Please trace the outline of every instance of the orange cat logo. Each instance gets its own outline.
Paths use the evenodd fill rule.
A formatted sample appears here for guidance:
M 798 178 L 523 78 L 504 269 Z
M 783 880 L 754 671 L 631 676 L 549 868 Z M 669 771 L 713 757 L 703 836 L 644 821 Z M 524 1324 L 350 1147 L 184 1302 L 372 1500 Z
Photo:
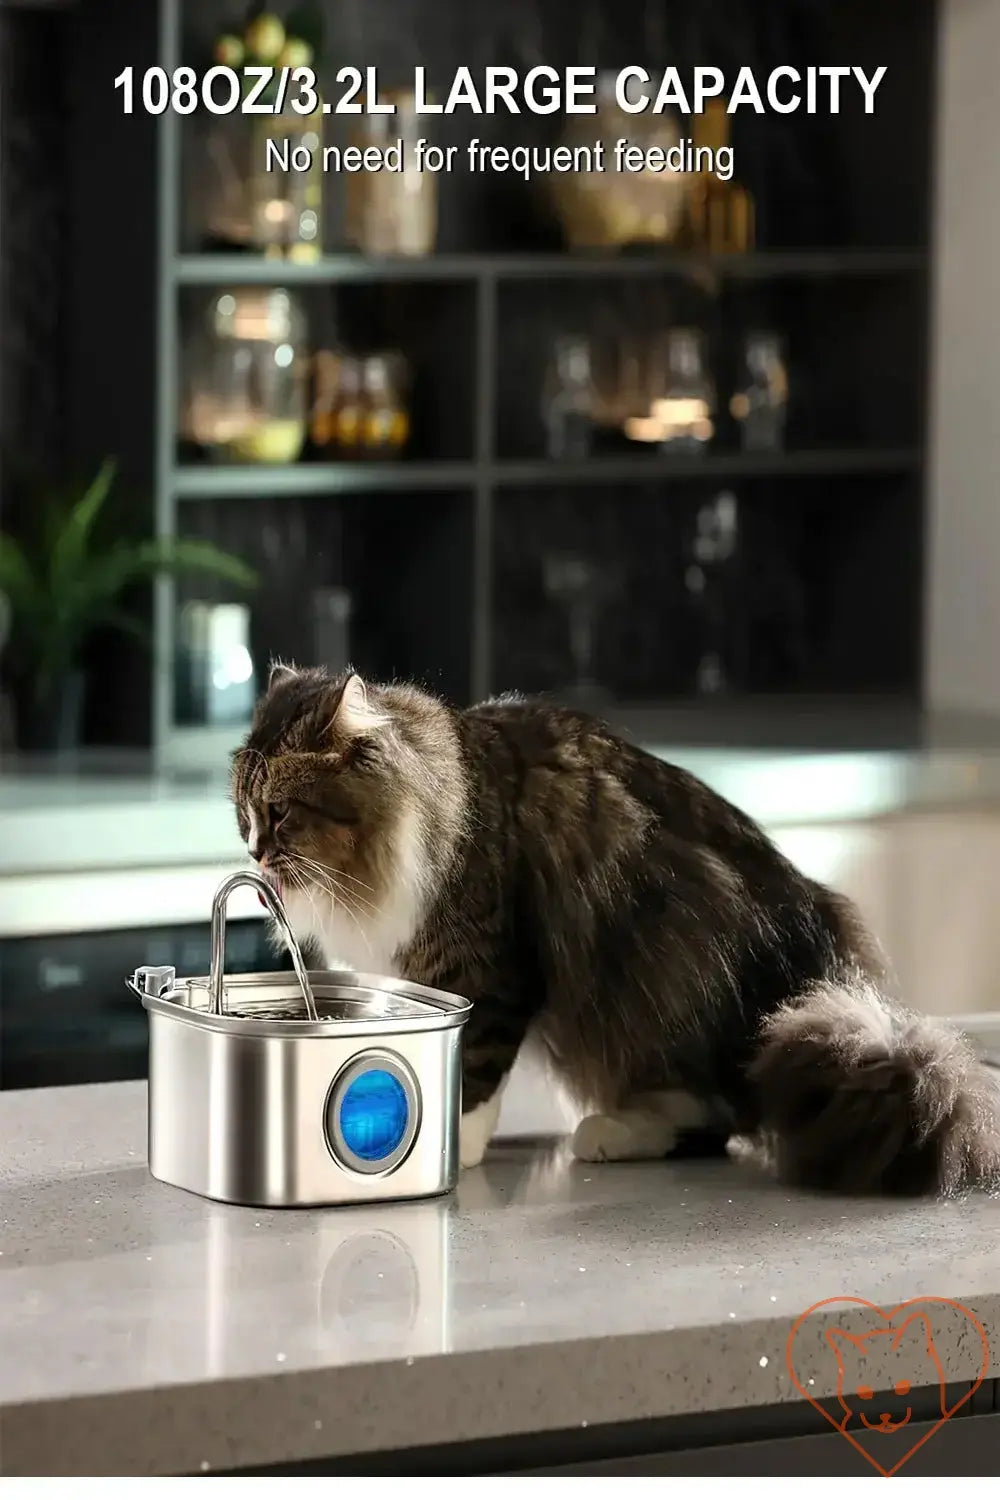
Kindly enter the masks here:
M 786 1352 L 789 1373 L 796 1388 L 878 1471 L 887 1477 L 895 1473 L 971 1397 L 984 1379 L 989 1363 L 988 1337 L 976 1317 L 960 1304 L 944 1298 L 916 1298 L 886 1311 L 860 1297 L 828 1298 L 810 1307 L 797 1321 L 790 1334 Z M 953 1344 L 957 1333 L 965 1345 L 972 1330 L 982 1355 L 977 1379 L 949 1406 L 945 1370 L 935 1341 L 948 1333 Z M 921 1391 L 925 1407 L 915 1419 L 910 1396 Z M 929 1418 L 934 1424 L 911 1442 L 910 1424 L 923 1428 Z M 933 1393 L 933 1411 L 926 1412 L 926 1393 Z M 828 1319 L 832 1313 L 841 1315 L 831 1327 Z

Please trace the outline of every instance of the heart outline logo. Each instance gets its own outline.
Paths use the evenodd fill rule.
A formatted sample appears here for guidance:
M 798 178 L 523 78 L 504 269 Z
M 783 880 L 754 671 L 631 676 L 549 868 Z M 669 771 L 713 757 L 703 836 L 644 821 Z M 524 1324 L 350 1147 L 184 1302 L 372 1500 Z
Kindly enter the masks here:
M 989 1342 L 982 1324 L 968 1308 L 952 1299 L 927 1296 L 908 1299 L 887 1310 L 867 1299 L 856 1296 L 827 1297 L 813 1304 L 800 1315 L 791 1329 L 786 1346 L 786 1363 L 791 1380 L 797 1390 L 824 1418 L 837 1431 L 885 1477 L 895 1475 L 929 1439 L 934 1436 L 959 1409 L 968 1402 L 983 1383 L 989 1366 Z M 944 1378 L 941 1374 L 942 1417 L 924 1434 L 889 1468 L 884 1467 L 846 1427 L 851 1413 L 840 1423 L 806 1388 L 795 1370 L 794 1351 L 796 1338 L 808 1319 L 819 1310 L 836 1306 L 862 1308 L 877 1316 L 886 1327 L 873 1329 L 871 1333 L 886 1333 L 895 1329 L 896 1317 L 907 1309 L 915 1309 L 911 1317 L 897 1333 L 902 1334 L 908 1326 L 921 1317 L 930 1326 L 926 1313 L 916 1311 L 933 1305 L 950 1307 L 960 1313 L 977 1332 L 982 1348 L 982 1361 L 978 1375 L 968 1390 L 949 1409 L 944 1407 Z M 892 1426 L 870 1430 L 896 1431 Z M 862 1413 L 862 1423 L 869 1426 Z

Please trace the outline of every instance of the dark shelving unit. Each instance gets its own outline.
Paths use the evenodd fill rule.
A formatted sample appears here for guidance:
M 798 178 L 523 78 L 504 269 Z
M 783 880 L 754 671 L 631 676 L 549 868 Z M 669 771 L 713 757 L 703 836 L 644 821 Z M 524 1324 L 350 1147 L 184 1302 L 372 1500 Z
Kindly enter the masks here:
M 439 252 L 424 259 L 371 258 L 331 251 L 310 265 L 199 250 L 181 224 L 182 122 L 169 114 L 159 121 L 161 178 L 157 512 L 161 532 L 202 534 L 254 555 L 260 529 L 306 528 L 310 547 L 300 571 L 312 584 L 347 584 L 359 598 L 355 664 L 376 676 L 416 676 L 459 702 L 507 688 L 555 690 L 569 677 L 565 622 L 541 585 L 542 558 L 557 547 L 616 561 L 627 581 L 600 655 L 602 675 L 623 702 L 691 702 L 691 621 L 683 585 L 694 515 L 722 491 L 738 495 L 745 555 L 734 627 L 747 634 L 749 665 L 738 690 L 754 702 L 865 694 L 915 705 L 920 685 L 929 252 L 930 153 L 936 5 L 928 0 L 875 17 L 865 0 L 826 6 L 826 52 L 889 68 L 877 118 L 803 122 L 799 160 L 788 156 L 788 137 L 750 119 L 735 143 L 761 207 L 761 247 L 740 256 L 661 250 L 571 254 L 526 236 L 520 211 L 506 232 L 506 207 L 474 206 L 454 179 L 442 214 Z M 409 457 L 390 463 L 301 462 L 257 467 L 194 462 L 176 443 L 183 312 L 217 287 L 294 287 L 320 325 L 384 329 L 416 361 L 424 400 Z M 539 393 L 553 334 L 588 331 L 588 320 L 604 307 L 640 325 L 696 322 L 706 333 L 720 397 L 716 438 L 704 456 L 684 460 L 621 444 L 570 463 L 544 458 Z M 787 448 L 769 454 L 742 452 L 727 410 L 739 337 L 753 327 L 775 328 L 788 338 L 792 396 Z M 179 729 L 174 719 L 171 680 L 176 597 L 165 583 L 158 590 L 155 739 L 170 761 L 218 760 L 226 736 Z M 181 0 L 161 0 L 161 62 L 170 69 L 182 55 L 181 24 L 213 25 L 215 0 L 199 15 Z M 308 652 L 289 625 L 291 612 L 277 597 L 262 607 L 254 654 Z M 372 62 L 408 11 L 393 0 L 372 0 Z M 453 45 L 421 0 L 439 69 L 449 70 Z M 499 241 L 493 249 L 474 243 L 487 219 Z M 563 0 L 539 0 L 540 11 L 556 13 Z M 904 152 L 909 173 L 893 169 Z

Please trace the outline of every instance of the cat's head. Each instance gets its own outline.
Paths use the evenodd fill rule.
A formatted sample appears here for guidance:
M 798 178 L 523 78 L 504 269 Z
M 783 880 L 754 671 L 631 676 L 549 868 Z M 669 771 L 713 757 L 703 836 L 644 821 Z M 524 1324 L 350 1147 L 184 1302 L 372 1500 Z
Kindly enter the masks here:
M 233 758 L 232 791 L 240 831 L 252 859 L 281 896 L 300 929 L 310 927 L 309 911 L 319 914 L 337 903 L 361 921 L 383 905 L 400 879 L 413 883 L 442 861 L 442 841 L 455 830 L 461 791 L 447 712 L 439 703 L 414 689 L 374 687 L 352 672 L 335 676 L 320 668 L 300 669 L 279 664 L 272 667 L 267 687 L 256 707 L 250 733 Z
M 834 1355 L 838 1367 L 837 1395 L 843 1416 L 841 1425 L 848 1426 L 855 1420 L 869 1432 L 893 1433 L 906 1426 L 912 1418 L 911 1392 L 935 1386 L 940 1390 L 942 1414 L 946 1414 L 944 1373 L 934 1345 L 930 1322 L 925 1313 L 912 1313 L 899 1327 L 888 1321 L 861 1335 L 834 1328 L 826 1333 L 826 1340 Z

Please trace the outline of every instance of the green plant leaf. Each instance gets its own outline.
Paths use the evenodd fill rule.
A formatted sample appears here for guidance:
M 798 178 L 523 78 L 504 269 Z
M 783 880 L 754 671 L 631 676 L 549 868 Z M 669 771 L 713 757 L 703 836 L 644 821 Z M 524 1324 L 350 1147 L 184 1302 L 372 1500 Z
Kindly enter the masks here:
M 257 573 L 240 558 L 218 548 L 213 544 L 202 540 L 178 538 L 154 540 L 139 544 L 134 550 L 135 564 L 135 577 L 165 574 L 176 576 L 191 572 L 213 575 L 242 589 L 250 590 L 257 585 Z
M 50 490 L 35 545 L 30 549 L 0 533 L 0 588 L 9 601 L 13 624 L 10 644 L 32 675 L 37 688 L 50 685 L 72 666 L 88 633 L 98 624 L 108 624 L 148 641 L 143 624 L 118 606 L 122 593 L 132 584 L 167 574 L 175 577 L 190 573 L 212 576 L 243 592 L 256 586 L 256 573 L 242 559 L 198 539 L 120 540 L 99 547 L 93 540 L 94 529 L 113 483 L 116 466 L 107 459 L 83 494 Z
M 73 584 L 86 559 L 89 540 L 96 520 L 106 500 L 117 471 L 116 461 L 108 457 L 101 465 L 96 475 L 82 496 L 60 519 L 58 534 L 53 538 L 49 569 L 50 586 L 54 596 Z
M 0 533 L 0 588 L 8 598 L 15 619 L 25 613 L 34 615 L 44 604 L 44 591 L 23 549 L 12 537 Z

